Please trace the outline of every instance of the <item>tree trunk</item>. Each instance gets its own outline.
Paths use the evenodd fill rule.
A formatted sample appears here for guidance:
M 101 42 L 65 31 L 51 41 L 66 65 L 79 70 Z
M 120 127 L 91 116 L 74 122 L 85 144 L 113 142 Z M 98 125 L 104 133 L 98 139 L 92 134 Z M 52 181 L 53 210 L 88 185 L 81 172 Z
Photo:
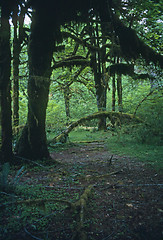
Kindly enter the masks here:
M 13 102 L 13 126 L 15 127 L 19 125 L 19 62 L 20 46 L 18 38 L 17 30 L 18 24 L 17 26 L 18 20 L 18 9 L 19 8 L 15 9 L 13 16 L 14 33 L 13 46 L 13 94 L 12 98 Z
M 67 120 L 67 122 L 69 122 L 70 116 L 70 88 L 68 84 L 67 83 L 64 87 L 63 92 L 64 90 L 64 96 L 65 104 L 65 108 Z
M 12 133 L 11 114 L 11 97 L 10 93 L 11 87 L 10 81 L 11 67 L 11 61 L 10 40 L 10 32 L 9 15 L 9 11 L 7 7 L 8 6 L 2 6 L 1 9 L 1 24 L 0 28 L 1 32 L 0 37 L 0 91 L 1 123 L 2 138 L 1 151 L 1 159 L 3 162 L 6 161 L 12 161 Z
M 122 102 L 122 76 L 121 75 L 117 75 L 117 88 L 118 102 L 118 108 L 119 112 L 122 112 L 123 111 Z
M 112 111 L 115 111 L 115 107 L 116 97 L 115 99 L 116 89 L 115 78 L 115 74 L 112 78 Z
M 100 112 L 102 111 L 106 111 L 106 93 L 107 89 L 102 79 L 103 76 L 104 79 L 104 77 L 103 73 L 101 77 L 101 75 L 97 74 L 97 76 L 95 78 L 96 86 L 95 84 L 96 88 L 96 95 L 98 111 Z M 106 120 L 105 116 L 101 116 L 99 119 L 98 128 L 98 130 L 105 130 L 106 128 Z
M 107 83 L 103 65 L 104 63 L 105 52 L 99 53 L 101 52 L 92 52 L 91 57 L 91 65 L 93 70 L 96 93 L 97 107 L 99 112 L 104 111 L 106 111 L 106 101 Z M 106 130 L 106 120 L 105 116 L 101 116 L 99 119 L 98 128 L 98 130 Z M 98 37 L 99 32 L 98 28 L 98 24 L 96 24 L 96 32 L 91 36 L 96 36 L 97 40 L 97 43 L 93 38 L 92 43 L 93 45 L 99 47 L 99 35 Z
M 54 41 L 53 30 L 51 26 L 52 23 L 46 19 L 39 15 L 36 10 L 35 17 L 32 22 L 31 31 L 28 54 L 29 60 L 29 69 L 28 92 L 28 114 L 27 123 L 17 144 L 16 151 L 19 156 L 26 157 L 34 159 L 41 159 L 49 157 L 49 151 L 48 153 L 46 134 L 45 130 L 46 112 L 48 101 L 49 90 L 51 71 L 51 63 L 53 55 L 53 49 Z

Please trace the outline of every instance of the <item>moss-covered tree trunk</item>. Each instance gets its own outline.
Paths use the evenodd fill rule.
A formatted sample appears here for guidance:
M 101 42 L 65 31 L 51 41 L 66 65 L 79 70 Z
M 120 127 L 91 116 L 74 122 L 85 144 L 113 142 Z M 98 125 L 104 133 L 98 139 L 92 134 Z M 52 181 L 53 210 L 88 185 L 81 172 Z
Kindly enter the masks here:
M 93 70 L 94 78 L 96 93 L 97 107 L 99 112 L 104 111 L 106 111 L 106 101 L 107 83 L 104 68 L 104 64 L 105 52 L 99 53 L 101 52 L 92 52 L 91 57 L 91 65 Z M 96 24 L 96 28 L 94 33 L 92 33 L 92 37 L 94 37 L 94 39 L 92 41 L 92 45 L 95 46 L 99 47 L 100 46 L 98 33 L 99 34 L 98 24 Z M 105 130 L 106 128 L 106 120 L 105 116 L 101 116 L 99 119 L 98 128 L 98 130 Z
M 49 151 L 48 153 L 46 134 L 45 130 L 46 112 L 48 101 L 49 90 L 51 71 L 51 63 L 53 55 L 53 51 L 54 39 L 53 30 L 49 18 L 44 18 L 41 14 L 36 11 L 32 24 L 31 29 L 31 33 L 28 50 L 29 66 L 28 94 L 28 112 L 27 123 L 18 142 L 16 151 L 19 156 L 35 159 L 49 158 Z
M 0 22 L 1 20 L 0 29 L 0 96 L 1 118 L 1 133 L 2 137 L 1 150 L 1 161 L 11 161 L 12 159 L 12 133 L 11 114 L 11 97 L 10 93 L 11 89 L 10 77 L 11 71 L 11 61 L 10 40 L 10 32 L 9 15 L 10 13 L 8 8 L 5 3 L 1 8 L 1 17 Z
M 101 78 L 104 78 L 104 75 L 102 74 L 98 74 L 94 76 L 95 81 L 96 85 L 95 84 L 96 88 L 96 95 L 98 111 L 100 112 L 102 111 L 106 111 L 106 93 L 107 89 L 104 83 L 105 80 Z M 101 116 L 99 119 L 98 128 L 98 130 L 105 130 L 106 128 L 106 120 L 105 116 Z
M 112 111 L 115 111 L 115 106 L 116 100 L 115 95 L 116 97 L 116 89 L 115 78 L 115 74 L 112 78 Z
M 66 115 L 67 119 L 67 122 L 69 122 L 70 116 L 70 89 L 69 84 L 66 84 L 64 87 L 63 92 L 64 90 L 64 94 L 65 108 Z
M 122 112 L 123 111 L 122 100 L 122 76 L 123 75 L 119 74 L 117 76 L 117 88 L 118 102 L 118 108 L 119 112 Z

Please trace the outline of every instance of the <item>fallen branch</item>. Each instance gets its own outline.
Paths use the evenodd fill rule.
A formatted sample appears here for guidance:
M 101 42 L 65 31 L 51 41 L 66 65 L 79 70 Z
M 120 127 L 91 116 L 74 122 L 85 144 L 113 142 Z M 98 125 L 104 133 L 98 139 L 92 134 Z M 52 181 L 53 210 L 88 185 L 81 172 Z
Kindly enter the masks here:
M 15 204 L 15 205 L 24 204 L 28 206 L 30 206 L 37 205 L 37 206 L 45 209 L 45 203 L 50 202 L 57 202 L 67 205 L 71 208 L 72 208 L 72 203 L 68 201 L 64 200 L 54 199 L 26 199 L 28 200 L 23 200 L 10 202 L 6 203 L 0 205 L 0 207 L 3 207 Z
M 35 161 L 22 157 L 15 155 L 15 158 L 18 159 L 25 161 L 31 162 L 31 163 L 39 166 L 43 168 L 47 168 L 45 169 L 50 168 L 45 166 L 41 164 L 40 164 Z
M 121 171 L 112 172 L 107 174 L 96 176 L 92 175 L 94 176 L 89 175 L 88 177 L 87 175 L 87 181 L 89 179 L 93 179 L 93 180 L 105 178 L 112 176 L 110 175 L 115 175 L 120 173 L 122 171 L 120 170 Z
M 49 141 L 49 145 L 51 143 L 63 142 L 62 143 L 66 142 L 68 135 L 74 128 L 86 121 L 90 121 L 90 120 L 103 117 L 107 117 L 112 121 L 118 119 L 121 123 L 126 121 L 129 122 L 133 121 L 134 122 L 139 123 L 144 122 L 141 119 L 137 117 L 132 114 L 117 112 L 113 112 L 101 111 L 103 112 L 98 112 L 91 115 L 89 115 L 85 117 L 80 118 L 78 121 L 74 122 L 70 125 L 63 131 L 58 135 L 56 137 Z
M 79 221 L 76 229 L 75 234 L 74 234 L 72 239 L 75 240 L 86 240 L 86 234 L 84 230 L 84 214 L 86 207 L 87 202 L 92 190 L 93 186 L 94 185 L 90 185 L 85 189 L 84 193 L 83 193 L 78 201 L 72 204 L 72 208 L 74 212 L 75 211 L 77 210 L 79 213 Z

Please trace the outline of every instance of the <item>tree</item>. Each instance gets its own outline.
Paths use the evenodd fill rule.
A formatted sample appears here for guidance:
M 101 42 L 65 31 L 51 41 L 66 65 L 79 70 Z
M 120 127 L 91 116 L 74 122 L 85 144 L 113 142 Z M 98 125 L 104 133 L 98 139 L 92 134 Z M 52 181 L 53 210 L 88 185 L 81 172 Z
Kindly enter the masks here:
M 19 156 L 21 156 L 36 159 L 49 158 L 49 153 L 47 148 L 45 127 L 46 111 L 48 100 L 50 80 L 51 72 L 52 72 L 51 63 L 53 57 L 54 41 L 53 29 L 52 24 L 49 18 L 44 21 L 42 14 L 36 11 L 33 17 L 31 28 L 31 33 L 28 50 L 29 64 L 29 69 L 28 92 L 28 114 L 27 123 L 25 127 L 22 132 L 21 136 L 17 144 L 16 151 Z
M 14 9 L 12 17 L 12 21 L 14 26 L 13 48 L 13 94 L 12 98 L 13 102 L 13 126 L 16 127 L 19 125 L 19 71 L 20 59 L 20 55 L 22 48 L 21 43 L 22 45 L 23 41 L 27 44 L 27 39 L 28 37 L 23 26 L 24 24 L 25 13 L 27 12 L 28 4 L 24 5 L 26 6 L 19 6 L 17 5 Z
M 2 2 L 0 12 L 1 16 L 0 33 L 0 94 L 1 122 L 2 137 L 1 154 L 1 160 L 4 161 L 12 161 L 12 135 L 11 116 L 11 98 L 10 94 L 11 86 L 10 80 L 11 68 L 11 61 L 10 40 L 10 26 L 9 22 L 10 10 L 9 5 L 8 7 L 6 3 Z

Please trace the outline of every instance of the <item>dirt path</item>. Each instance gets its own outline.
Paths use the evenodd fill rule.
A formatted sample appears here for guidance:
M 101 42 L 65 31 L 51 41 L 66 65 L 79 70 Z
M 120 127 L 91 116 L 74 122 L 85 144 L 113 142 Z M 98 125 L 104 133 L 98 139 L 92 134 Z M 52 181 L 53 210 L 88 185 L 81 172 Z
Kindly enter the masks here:
M 52 153 L 52 158 L 61 163 L 56 170 L 58 173 L 50 184 L 51 187 L 65 188 L 73 198 L 75 193 L 79 198 L 86 187 L 93 183 L 93 191 L 88 203 L 88 206 L 85 217 L 85 230 L 87 233 L 88 240 L 105 240 L 109 239 L 114 240 L 125 240 L 129 239 L 136 240 L 163 240 L 163 201 L 163 178 L 153 170 L 135 159 L 130 158 L 126 156 L 122 156 L 112 155 L 105 147 L 104 142 L 93 142 L 88 144 L 80 144 L 59 152 Z

